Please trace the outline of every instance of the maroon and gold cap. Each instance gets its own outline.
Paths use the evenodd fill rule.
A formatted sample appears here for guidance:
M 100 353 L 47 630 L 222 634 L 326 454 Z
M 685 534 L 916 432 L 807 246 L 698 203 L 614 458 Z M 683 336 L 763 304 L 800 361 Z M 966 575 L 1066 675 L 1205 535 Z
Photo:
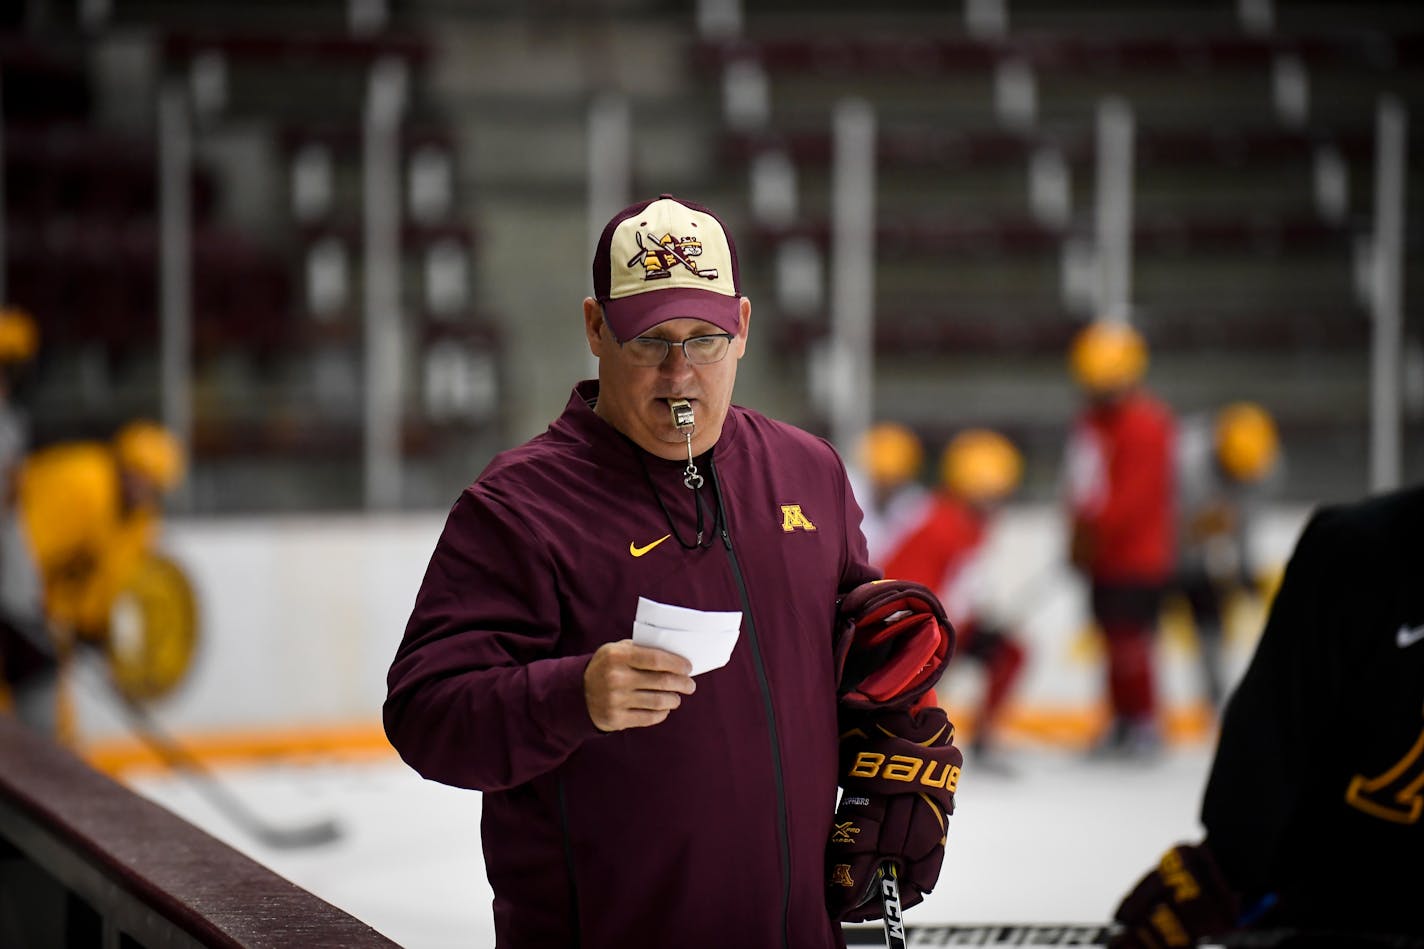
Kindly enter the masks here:
M 634 204 L 615 215 L 602 232 L 593 260 L 594 297 L 601 303 L 613 335 L 622 342 L 637 337 L 659 323 L 676 318 L 703 319 L 730 333 L 738 333 L 741 290 L 735 244 L 719 218 L 707 208 L 664 194 L 655 199 Z

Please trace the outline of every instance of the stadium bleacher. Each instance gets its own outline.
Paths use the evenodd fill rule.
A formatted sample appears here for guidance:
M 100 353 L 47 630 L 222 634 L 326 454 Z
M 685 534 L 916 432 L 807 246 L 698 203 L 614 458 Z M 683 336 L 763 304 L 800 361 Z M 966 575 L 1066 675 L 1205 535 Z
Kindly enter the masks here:
M 379 63 L 400 63 L 407 91 L 398 144 L 402 173 L 403 442 L 416 473 L 403 504 L 439 507 L 497 448 L 536 429 L 561 394 L 534 369 L 512 384 L 512 366 L 536 355 L 573 364 L 543 344 L 575 312 L 583 281 L 584 139 L 588 100 L 606 92 L 633 103 L 632 189 L 685 191 L 723 209 L 744 243 L 744 274 L 767 348 L 743 389 L 761 408 L 817 430 L 827 423 L 810 380 L 827 323 L 832 109 L 848 95 L 869 102 L 877 117 L 876 415 L 904 418 L 935 442 L 967 423 L 993 424 L 1018 435 L 1029 459 L 1027 498 L 1055 492 L 1062 428 L 1072 397 L 1060 355 L 1073 330 L 1095 314 L 1091 285 L 1097 109 L 1108 96 L 1127 102 L 1134 118 L 1132 314 L 1154 347 L 1152 382 L 1184 413 L 1233 397 L 1270 403 L 1295 454 L 1286 493 L 1296 498 L 1358 494 L 1367 434 L 1369 313 L 1361 284 L 1373 204 L 1375 108 L 1384 93 L 1418 104 L 1424 23 L 1411 4 L 1079 4 L 1044 1 L 857 4 L 742 3 L 734 28 L 698 35 L 694 10 L 651 0 L 626 0 L 587 11 L 549 3 L 305 2 L 260 6 L 145 0 L 115 5 L 101 22 L 12 24 L 0 39 L 4 88 L 8 295 L 34 309 L 65 353 L 45 353 L 33 408 L 40 438 L 87 434 L 157 406 L 156 146 L 151 108 L 117 104 L 115 63 L 145 63 L 124 81 L 152 97 L 162 81 L 181 81 L 192 97 L 196 163 L 193 182 L 196 510 L 360 505 L 363 266 L 361 130 L 370 75 Z M 290 473 L 276 502 L 249 472 L 264 464 Z M 784 284 L 789 259 L 814 263 L 793 293 Z M 1424 467 L 1424 439 L 1406 439 L 1406 466 Z M 1419 221 L 1420 188 L 1410 189 L 1408 221 Z M 1410 168 L 1422 165 L 1415 121 Z M 1417 253 L 1405 286 L 1419 285 Z
M 995 424 L 1027 443 L 1030 495 L 1049 496 L 1056 486 L 1062 432 L 1073 398 L 1059 356 L 1075 328 L 1097 314 L 1075 254 L 1092 247 L 1096 109 L 1109 96 L 1129 104 L 1134 117 L 1132 314 L 1154 349 L 1153 383 L 1182 412 L 1202 411 L 1229 398 L 1258 398 L 1273 407 L 1296 451 L 1289 493 L 1363 491 L 1364 472 L 1344 470 L 1363 454 L 1368 423 L 1369 312 L 1358 279 L 1360 241 L 1371 223 L 1375 108 L 1385 92 L 1415 101 L 1424 81 L 1418 56 L 1421 21 L 1391 3 L 1333 16 L 1317 4 L 1304 16 L 1283 8 L 1279 22 L 1249 23 L 1228 5 L 1127 10 L 1120 5 L 992 4 L 1004 17 L 988 32 L 949 12 L 906 1 L 868 18 L 834 4 L 810 21 L 786 4 L 747 6 L 740 34 L 706 37 L 695 45 L 695 62 L 763 90 L 727 110 L 719 147 L 724 160 L 752 171 L 769 156 L 790 166 L 795 217 L 752 209 L 752 260 L 775 260 L 788 241 L 830 257 L 831 110 L 849 96 L 868 103 L 876 112 L 876 415 L 908 421 L 933 443 L 968 424 Z M 791 361 L 808 359 L 830 326 L 824 296 L 815 311 L 762 317 Z M 1009 387 L 1056 394 L 1026 404 Z M 1039 163 L 1056 173 L 1044 202 Z M 768 267 L 762 276 L 774 288 L 779 276 Z
M 432 44 L 400 23 L 355 24 L 343 3 L 288 3 L 255 11 L 243 4 L 190 5 L 155 2 L 117 5 L 101 22 L 23 21 L 0 41 L 0 74 L 4 81 L 7 297 L 39 318 L 44 340 L 32 399 L 36 441 L 105 434 L 129 417 L 159 412 L 159 151 L 155 114 L 160 89 L 175 83 L 186 91 L 194 154 L 191 212 L 194 507 L 217 510 L 360 506 L 362 323 L 362 127 L 372 70 L 398 62 L 406 94 L 399 136 L 403 216 L 398 235 L 409 363 L 416 372 L 439 338 L 442 364 L 485 375 L 498 374 L 500 335 L 478 310 L 473 278 L 474 228 L 453 174 L 438 175 L 458 147 L 439 106 L 423 90 Z M 468 477 L 471 449 L 498 437 L 499 419 L 487 402 L 434 397 L 434 412 L 418 389 L 402 402 L 407 465 L 442 470 L 442 484 Z M 296 206 L 290 188 L 293 156 L 304 147 L 324 152 L 327 198 L 318 215 Z M 125 86 L 148 100 L 146 105 L 115 107 L 115 70 L 125 68 Z M 314 312 L 313 279 L 340 290 L 339 305 Z M 316 244 L 341 252 L 339 273 L 311 265 Z M 469 382 L 447 367 L 448 384 L 469 391 Z

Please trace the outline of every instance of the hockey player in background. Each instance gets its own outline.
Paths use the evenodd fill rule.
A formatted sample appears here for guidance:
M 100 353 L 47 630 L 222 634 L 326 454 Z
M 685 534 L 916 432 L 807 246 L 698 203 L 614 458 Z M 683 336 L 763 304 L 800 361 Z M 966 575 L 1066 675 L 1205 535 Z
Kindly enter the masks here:
M 1419 901 L 1424 884 L 1424 672 L 1424 484 L 1313 513 L 1298 541 L 1248 669 L 1229 698 L 1202 803 L 1203 841 L 1175 845 L 1123 900 L 1115 915 L 1124 926 L 1112 949 L 1147 949 L 1187 945 L 1240 928 L 1255 930 L 1249 945 L 1305 947 L 1396 947 L 1424 945 L 1424 917 Z
M 26 311 L 13 307 L 0 307 L 0 476 L 3 480 L 3 499 L 7 504 L 13 500 L 15 473 L 29 446 L 29 426 L 27 417 L 18 399 L 18 392 L 38 352 L 39 332 L 33 317 Z
M 995 739 L 1000 713 L 1022 670 L 1025 649 L 986 613 L 984 546 L 1003 502 L 1017 489 L 1022 473 L 1022 456 L 1007 438 L 998 432 L 982 429 L 961 431 L 946 446 L 940 458 L 939 487 L 923 510 L 919 523 L 911 527 L 886 553 L 880 565 L 887 576 L 918 582 L 937 592 L 957 632 L 959 653 L 982 667 L 984 675 L 983 693 L 973 725 L 972 764 L 1002 770 L 1004 766 Z
M 109 441 L 81 441 L 52 444 L 30 454 L 19 469 L 16 484 L 17 509 L 42 583 L 45 620 L 50 632 L 61 640 L 48 646 L 62 661 L 77 639 L 87 643 L 103 643 L 107 638 L 113 604 L 127 580 L 156 542 L 163 497 L 181 482 L 186 468 L 185 453 L 175 436 L 157 423 L 141 419 L 124 425 Z M 54 726 L 63 739 L 63 723 Z
M 1219 709 L 1227 691 L 1222 654 L 1225 609 L 1234 597 L 1258 595 L 1257 565 L 1252 555 L 1250 534 L 1261 502 L 1278 464 L 1279 441 L 1274 421 L 1266 410 L 1253 402 L 1235 402 L 1214 413 L 1182 420 L 1177 446 L 1178 545 L 1174 586 L 1189 606 L 1195 628 L 1205 694 L 1213 711 Z
M 856 498 L 863 512 L 862 528 L 871 562 L 880 566 L 908 533 L 921 523 L 931 502 L 930 492 L 920 481 L 924 460 L 924 449 L 920 438 L 908 427 L 897 422 L 883 421 L 869 427 L 857 445 L 854 462 L 848 471 Z
M 48 646 L 40 583 L 16 508 L 17 476 L 29 446 L 29 425 L 16 394 L 40 346 L 38 328 L 29 313 L 14 307 L 0 308 L 0 689 L 18 720 L 44 734 L 54 734 L 57 666 Z
M 1173 565 L 1173 456 L 1174 422 L 1171 410 L 1143 386 L 1149 356 L 1142 336 L 1126 324 L 1101 321 L 1089 325 L 1074 338 L 1069 355 L 1071 373 L 1087 400 L 1071 429 L 1065 459 L 1070 560 L 1089 582 L 1092 615 L 1105 640 L 1110 724 L 1094 750 L 1101 755 L 1135 757 L 1153 754 L 1160 745 L 1154 662 L 1154 642 L 1160 608 Z

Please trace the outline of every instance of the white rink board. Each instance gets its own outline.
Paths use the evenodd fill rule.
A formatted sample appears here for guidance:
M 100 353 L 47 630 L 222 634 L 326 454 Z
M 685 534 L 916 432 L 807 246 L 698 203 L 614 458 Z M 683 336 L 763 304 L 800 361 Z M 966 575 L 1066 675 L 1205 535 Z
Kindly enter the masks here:
M 157 703 L 155 713 L 171 729 L 212 732 L 350 725 L 377 721 L 385 690 L 384 678 L 446 515 L 442 513 L 399 516 L 268 517 L 175 520 L 166 524 L 161 546 L 187 568 L 199 599 L 202 641 L 191 675 L 173 695 Z M 1079 707 L 1099 698 L 1100 665 L 1082 649 L 1086 598 L 1082 582 L 1064 566 L 1064 538 L 1058 508 L 1048 505 L 1007 507 L 990 539 L 987 560 L 990 598 L 1006 616 L 1023 619 L 1019 630 L 1030 655 L 1016 700 L 1032 706 Z M 1308 513 L 1306 507 L 1269 510 L 1253 540 L 1262 566 L 1284 562 Z M 82 687 L 75 694 L 81 734 L 88 740 L 125 734 L 99 690 Z M 1168 704 L 1195 694 L 1194 656 L 1160 647 L 1162 694 Z M 977 688 L 973 666 L 952 667 L 947 694 L 960 700 Z M 1249 654 L 1244 647 L 1229 657 L 1236 672 Z

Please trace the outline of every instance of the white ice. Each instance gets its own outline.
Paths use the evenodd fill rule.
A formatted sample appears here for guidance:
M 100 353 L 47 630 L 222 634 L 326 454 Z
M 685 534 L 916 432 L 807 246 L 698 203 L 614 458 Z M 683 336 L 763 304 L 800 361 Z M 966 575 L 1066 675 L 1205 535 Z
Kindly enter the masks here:
M 1077 752 L 1035 747 L 1010 749 L 1013 777 L 975 770 L 973 758 L 966 762 L 940 882 L 924 903 L 906 911 L 909 924 L 1104 922 L 1130 885 L 1174 842 L 1200 836 L 1197 812 L 1212 749 L 1210 742 L 1174 747 L 1148 764 L 1090 762 Z M 137 774 L 127 779 L 130 786 L 410 949 L 492 946 L 491 892 L 484 876 L 478 834 L 480 796 L 422 780 L 393 757 L 387 761 L 228 768 L 218 778 L 266 820 L 277 825 L 335 816 L 346 832 L 336 843 L 305 850 L 274 850 L 258 844 L 208 803 L 188 779 L 168 773 Z

